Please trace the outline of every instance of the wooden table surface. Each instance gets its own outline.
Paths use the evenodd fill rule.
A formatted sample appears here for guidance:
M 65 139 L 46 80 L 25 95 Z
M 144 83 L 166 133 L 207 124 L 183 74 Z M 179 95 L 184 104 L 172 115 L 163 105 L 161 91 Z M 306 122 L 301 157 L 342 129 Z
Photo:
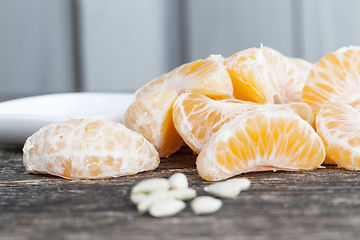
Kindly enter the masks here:
M 360 239 L 360 173 L 330 167 L 309 172 L 265 172 L 245 174 L 252 182 L 250 190 L 242 192 L 236 199 L 223 199 L 223 206 L 216 214 L 204 216 L 195 216 L 191 211 L 189 205 L 179 214 L 173 217 L 159 219 L 139 214 L 129 199 L 131 188 L 141 180 L 154 177 L 168 177 L 177 172 L 184 172 L 189 179 L 189 184 L 198 191 L 198 195 L 206 195 L 202 188 L 209 183 L 201 179 L 196 172 L 195 163 L 196 157 L 189 148 L 183 148 L 171 157 L 162 159 L 160 165 L 155 171 L 143 173 L 133 176 L 102 180 L 70 180 L 44 175 L 33 175 L 26 173 L 22 161 L 21 149 L 6 149 L 3 145 L 0 154 L 0 239 L 141 239 L 285 239 Z

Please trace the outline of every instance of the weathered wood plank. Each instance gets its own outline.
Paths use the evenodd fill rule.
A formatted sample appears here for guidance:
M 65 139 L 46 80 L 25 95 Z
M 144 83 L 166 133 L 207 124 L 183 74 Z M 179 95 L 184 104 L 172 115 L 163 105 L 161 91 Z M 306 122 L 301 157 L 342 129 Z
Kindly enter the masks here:
M 187 208 L 175 217 L 158 219 L 139 214 L 129 200 L 130 190 L 138 182 L 144 179 L 154 177 L 169 177 L 175 172 L 183 172 L 188 176 L 190 185 L 196 189 L 199 195 L 204 195 L 203 186 L 209 184 L 198 176 L 195 165 L 196 156 L 187 148 L 182 148 L 179 152 L 168 158 L 162 159 L 160 166 L 155 171 L 138 174 L 133 176 L 102 180 L 88 180 L 84 181 L 70 180 L 44 175 L 33 175 L 26 173 L 22 163 L 22 154 L 20 150 L 0 150 L 0 239 L 62 239 L 250 239 L 358 239 L 360 232 L 360 173 L 330 167 L 309 172 L 266 172 L 245 174 L 252 182 L 251 189 L 243 192 L 236 199 L 224 199 L 223 208 L 215 214 L 208 216 L 193 216 L 188 203 Z

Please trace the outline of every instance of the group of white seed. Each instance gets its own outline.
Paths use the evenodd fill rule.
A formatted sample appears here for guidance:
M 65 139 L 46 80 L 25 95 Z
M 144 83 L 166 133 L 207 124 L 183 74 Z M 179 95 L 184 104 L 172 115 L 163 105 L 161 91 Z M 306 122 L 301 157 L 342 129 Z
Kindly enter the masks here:
M 134 186 L 131 192 L 131 201 L 136 205 L 139 212 L 143 214 L 148 213 L 154 217 L 166 217 L 173 216 L 182 211 L 186 206 L 185 201 L 191 200 L 191 208 L 194 214 L 198 215 L 209 214 L 216 212 L 222 207 L 222 202 L 219 198 L 234 198 L 239 195 L 241 191 L 247 190 L 250 186 L 250 181 L 246 178 L 236 178 L 221 182 L 214 183 L 204 187 L 204 191 L 214 196 L 200 196 L 198 197 L 195 189 L 189 187 L 188 180 L 185 174 L 181 173 L 175 173 L 169 178 L 155 178 L 144 180 Z

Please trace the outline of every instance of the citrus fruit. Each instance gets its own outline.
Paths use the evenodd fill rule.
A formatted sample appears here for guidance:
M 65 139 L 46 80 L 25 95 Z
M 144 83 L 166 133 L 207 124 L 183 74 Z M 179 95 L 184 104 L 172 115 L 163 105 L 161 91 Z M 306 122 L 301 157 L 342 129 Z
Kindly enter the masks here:
M 202 94 L 188 93 L 182 93 L 175 101 L 173 105 L 173 121 L 177 131 L 185 142 L 194 152 L 199 153 L 201 149 L 206 143 L 214 132 L 218 131 L 220 127 L 237 115 L 252 110 L 260 108 L 265 109 L 281 109 L 289 111 L 293 111 L 298 114 L 312 125 L 314 124 L 314 117 L 312 109 L 308 104 L 297 102 L 285 104 L 259 104 L 247 101 L 243 101 L 235 99 L 230 99 L 214 100 Z
M 152 92 L 167 88 L 174 88 L 179 94 L 187 90 L 191 90 L 192 92 L 199 93 L 216 98 L 229 98 L 233 96 L 233 89 L 230 77 L 226 67 L 223 64 L 224 58 L 219 55 L 212 55 L 209 57 L 184 64 L 161 76 L 151 81 L 135 92 L 135 99 L 139 99 L 147 95 Z
M 277 93 L 274 97 L 275 103 L 283 103 L 296 102 L 300 101 L 303 87 L 308 76 L 311 70 L 312 64 L 302 59 L 292 58 L 287 57 L 278 51 L 269 47 L 263 46 L 263 52 L 269 71 L 269 80 Z
M 258 109 L 238 115 L 222 126 L 210 139 L 202 149 L 196 160 L 197 169 L 200 176 L 206 180 L 211 181 L 216 181 L 226 179 L 239 174 L 253 171 L 282 170 L 292 171 L 307 170 L 312 170 L 318 168 L 322 163 L 325 157 L 325 149 L 321 139 L 310 125 L 293 112 L 284 110 L 264 109 Z
M 303 89 L 301 101 L 308 103 L 313 109 L 315 114 L 317 114 L 323 105 L 328 102 L 333 102 L 344 101 L 348 103 L 351 103 L 360 97 L 360 47 L 351 46 L 341 48 L 336 51 L 325 56 L 316 63 L 312 69 Z
M 226 67 L 223 64 L 224 58 L 219 55 L 211 55 L 210 57 L 185 64 L 151 81 L 135 92 L 135 102 L 129 107 L 125 116 L 125 122 L 126 126 L 135 131 L 140 133 L 152 143 L 158 151 L 161 157 L 165 157 L 170 155 L 180 148 L 183 143 L 183 141 L 175 129 L 172 120 L 172 105 L 177 96 L 182 92 L 189 91 L 200 93 L 216 98 L 233 98 L 233 91 L 231 79 Z
M 214 131 L 213 130 L 215 124 L 227 115 L 235 111 L 240 112 L 244 111 L 248 108 L 248 104 L 242 104 L 242 101 L 234 99 L 225 99 L 216 101 L 202 94 L 188 93 L 183 93 L 175 100 L 173 107 L 173 121 L 176 129 L 184 141 L 194 152 L 199 153 L 202 147 L 208 140 Z
M 351 103 L 350 101 L 350 105 L 356 109 L 356 110 L 360 112 L 360 95 L 353 100 L 352 101 Z
M 119 123 L 98 120 L 86 119 L 72 119 L 65 122 L 48 125 L 42 128 L 27 139 L 24 145 L 23 152 L 23 162 L 27 171 L 31 173 L 40 173 L 49 174 L 71 179 L 98 179 L 122 176 L 135 174 L 139 172 L 156 169 L 159 164 L 159 156 L 152 144 L 139 134 L 132 131 Z
M 279 108 L 286 107 L 291 109 L 297 114 L 304 120 L 308 122 L 311 126 L 314 126 L 315 124 L 314 114 L 312 109 L 308 104 L 301 102 L 290 102 L 292 103 L 280 104 L 275 104 L 272 106 Z
M 273 88 L 269 80 L 268 68 L 266 62 L 266 61 L 261 49 L 255 48 L 250 48 L 236 53 L 229 57 L 225 59 L 224 63 L 228 68 L 231 78 L 233 86 L 234 92 L 234 97 L 241 100 L 257 102 L 258 103 L 266 103 L 270 101 L 276 93 Z
M 287 57 L 290 61 L 296 65 L 301 73 L 306 76 L 305 79 L 304 83 L 309 75 L 314 64 L 305 60 L 301 58 L 297 58 Z
M 326 148 L 327 158 L 331 160 L 341 167 L 351 170 L 360 170 L 360 113 L 350 105 L 346 103 L 338 102 L 335 103 L 331 102 L 323 105 L 316 118 L 316 128 L 319 135 L 322 139 Z
M 152 92 L 148 95 L 137 100 L 128 107 L 125 116 L 125 125 L 132 130 L 139 133 L 144 136 L 147 140 L 153 144 L 161 157 L 169 156 L 176 151 L 182 146 L 183 141 L 175 129 L 172 118 L 172 109 L 173 103 L 179 94 L 173 88 L 167 88 Z

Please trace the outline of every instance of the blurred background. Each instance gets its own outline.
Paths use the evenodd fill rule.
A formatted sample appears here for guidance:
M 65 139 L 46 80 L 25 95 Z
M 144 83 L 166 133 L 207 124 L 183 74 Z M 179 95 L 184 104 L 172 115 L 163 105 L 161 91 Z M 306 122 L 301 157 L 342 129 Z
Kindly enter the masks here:
M 259 47 L 261 43 L 277 50 L 290 57 L 300 57 L 314 63 L 326 54 L 344 46 L 353 45 L 360 45 L 360 1 L 356 0 L 207 0 L 105 0 L 0 0 L 0 100 L 22 97 L 40 94 L 83 91 L 100 92 L 133 92 L 149 81 L 183 63 L 206 57 L 212 54 L 220 54 L 226 57 L 246 48 Z

